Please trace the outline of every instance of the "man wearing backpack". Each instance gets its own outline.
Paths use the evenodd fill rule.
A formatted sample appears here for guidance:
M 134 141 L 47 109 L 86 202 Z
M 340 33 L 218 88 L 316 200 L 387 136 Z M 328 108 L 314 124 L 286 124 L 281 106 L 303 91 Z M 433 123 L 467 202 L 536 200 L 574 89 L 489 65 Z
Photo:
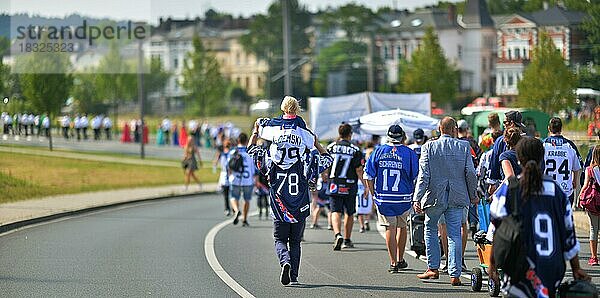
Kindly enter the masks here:
M 255 168 L 252 157 L 247 152 L 248 137 L 245 133 L 241 133 L 238 138 L 237 147 L 233 149 L 229 157 L 228 165 L 229 169 L 229 180 L 231 195 L 231 206 L 235 213 L 233 224 L 236 225 L 239 221 L 239 216 L 242 215 L 243 222 L 242 226 L 246 227 L 248 226 L 247 217 L 255 183 L 256 168 Z M 243 210 L 240 212 L 239 200 L 243 197 L 244 201 Z

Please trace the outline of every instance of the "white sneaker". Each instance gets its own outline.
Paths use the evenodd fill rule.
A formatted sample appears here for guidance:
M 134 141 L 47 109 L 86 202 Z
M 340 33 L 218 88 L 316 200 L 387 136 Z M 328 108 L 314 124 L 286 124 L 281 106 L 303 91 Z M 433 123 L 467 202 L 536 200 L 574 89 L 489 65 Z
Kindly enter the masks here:
M 291 280 L 290 285 L 295 286 L 300 285 L 302 284 L 297 281 L 292 281 Z

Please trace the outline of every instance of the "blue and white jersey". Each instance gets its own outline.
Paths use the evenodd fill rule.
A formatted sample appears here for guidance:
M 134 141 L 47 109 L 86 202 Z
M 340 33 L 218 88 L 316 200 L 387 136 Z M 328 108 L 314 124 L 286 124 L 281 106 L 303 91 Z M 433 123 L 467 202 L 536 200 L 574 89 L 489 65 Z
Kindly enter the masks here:
M 582 161 L 576 145 L 571 141 L 561 136 L 549 136 L 543 142 L 545 153 L 544 159 L 545 161 L 545 167 L 544 174 L 551 177 L 561 188 L 567 196 L 571 196 L 573 193 L 573 175 L 572 171 L 578 171 L 582 169 Z
M 228 167 L 228 163 L 230 154 L 230 150 L 226 153 L 221 151 L 218 157 L 218 164 L 220 168 L 220 172 L 218 184 L 221 186 L 229 186 Z
M 259 168 L 267 170 L 270 186 L 270 199 L 271 213 L 274 219 L 291 223 L 302 222 L 310 214 L 309 191 L 308 183 L 309 179 L 318 175 L 320 158 L 312 154 L 316 137 L 306 126 L 304 120 L 300 117 L 289 119 L 279 118 L 259 120 L 258 137 L 271 142 L 268 152 L 262 152 L 258 150 L 254 153 L 254 148 L 250 150 L 258 157 Z
M 258 133 L 259 137 L 268 141 L 272 142 L 269 151 L 269 155 L 272 161 L 280 168 L 285 170 L 291 168 L 295 163 L 306 159 L 308 154 L 314 148 L 315 136 L 306 126 L 306 124 L 302 118 L 298 116 L 292 119 L 284 119 L 280 117 L 272 119 L 264 118 L 260 120 Z
M 247 148 L 243 146 L 238 146 L 229 152 L 229 158 L 228 162 L 232 158 L 236 151 L 242 156 L 243 160 L 243 172 L 238 172 L 231 170 L 229 172 L 229 184 L 232 186 L 249 186 L 254 185 L 254 177 L 257 173 L 256 172 L 256 167 L 252 158 L 247 152 Z
M 360 215 L 366 215 L 371 214 L 372 210 L 373 201 L 371 195 L 359 179 L 357 186 L 356 209 L 356 213 Z M 367 195 L 365 198 L 364 194 L 366 190 L 367 191 Z
M 414 184 L 418 174 L 418 159 L 416 153 L 411 149 L 403 145 L 394 145 L 387 144 L 377 147 L 367 160 L 365 169 L 365 173 L 368 180 L 374 180 L 375 192 L 375 196 L 374 200 L 381 214 L 387 216 L 398 216 L 410 209 L 412 196 L 414 191 Z
M 527 247 L 527 257 L 534 266 L 534 270 L 543 283 L 552 293 L 560 283 L 566 270 L 565 262 L 573 258 L 579 252 L 580 246 L 575 233 L 573 215 L 570 202 L 558 184 L 546 177 L 543 182 L 543 189 L 540 193 L 529 198 L 524 202 L 520 198 L 521 206 L 519 212 L 523 221 L 524 240 Z M 491 221 L 496 226 L 501 224 L 501 219 L 511 213 L 512 203 L 507 180 L 502 183 L 494 194 L 490 209 Z

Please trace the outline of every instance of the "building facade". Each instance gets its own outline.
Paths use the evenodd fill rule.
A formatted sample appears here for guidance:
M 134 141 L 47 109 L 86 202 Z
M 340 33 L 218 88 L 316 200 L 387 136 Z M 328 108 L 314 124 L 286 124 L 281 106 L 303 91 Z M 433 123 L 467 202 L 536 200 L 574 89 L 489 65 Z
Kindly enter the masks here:
M 583 21 L 586 15 L 582 12 L 569 11 L 559 5 L 554 7 L 531 13 L 532 14 L 521 13 L 503 16 L 495 16 L 497 41 L 496 88 L 496 94 L 509 98 L 518 95 L 517 83 L 522 79 L 524 70 L 531 58 L 532 50 L 537 46 L 538 36 L 542 31 L 548 33 L 556 48 L 560 53 L 567 64 L 572 65 L 582 64 L 590 61 L 582 46 L 585 38 L 578 27 Z

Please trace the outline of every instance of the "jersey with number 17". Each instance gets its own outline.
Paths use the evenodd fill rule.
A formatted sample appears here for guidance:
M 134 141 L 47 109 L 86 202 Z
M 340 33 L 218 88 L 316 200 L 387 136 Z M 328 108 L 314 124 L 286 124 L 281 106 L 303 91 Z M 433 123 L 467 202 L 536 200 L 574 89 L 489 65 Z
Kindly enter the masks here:
M 270 193 L 270 204 L 273 217 L 277 220 L 292 223 L 302 222 L 310 213 L 308 178 L 310 174 L 312 157 L 311 151 L 314 147 L 316 137 L 306 126 L 304 120 L 300 117 L 289 119 L 279 117 L 277 118 L 259 120 L 258 136 L 271 142 L 267 156 L 269 160 L 269 170 L 268 175 L 271 188 Z
M 581 170 L 582 161 L 576 146 L 573 142 L 560 135 L 556 136 L 550 136 L 544 140 L 545 158 L 545 175 L 550 176 L 561 188 L 567 196 L 571 196 L 573 193 L 573 178 L 572 171 L 577 171 Z
M 412 196 L 414 192 L 414 182 L 418 174 L 418 159 L 416 153 L 411 149 L 406 146 L 398 144 L 386 144 L 378 147 L 374 151 L 369 157 L 366 163 L 365 172 L 368 180 L 374 180 L 375 192 L 375 196 L 374 200 L 381 214 L 387 216 L 398 216 L 410 209 Z

